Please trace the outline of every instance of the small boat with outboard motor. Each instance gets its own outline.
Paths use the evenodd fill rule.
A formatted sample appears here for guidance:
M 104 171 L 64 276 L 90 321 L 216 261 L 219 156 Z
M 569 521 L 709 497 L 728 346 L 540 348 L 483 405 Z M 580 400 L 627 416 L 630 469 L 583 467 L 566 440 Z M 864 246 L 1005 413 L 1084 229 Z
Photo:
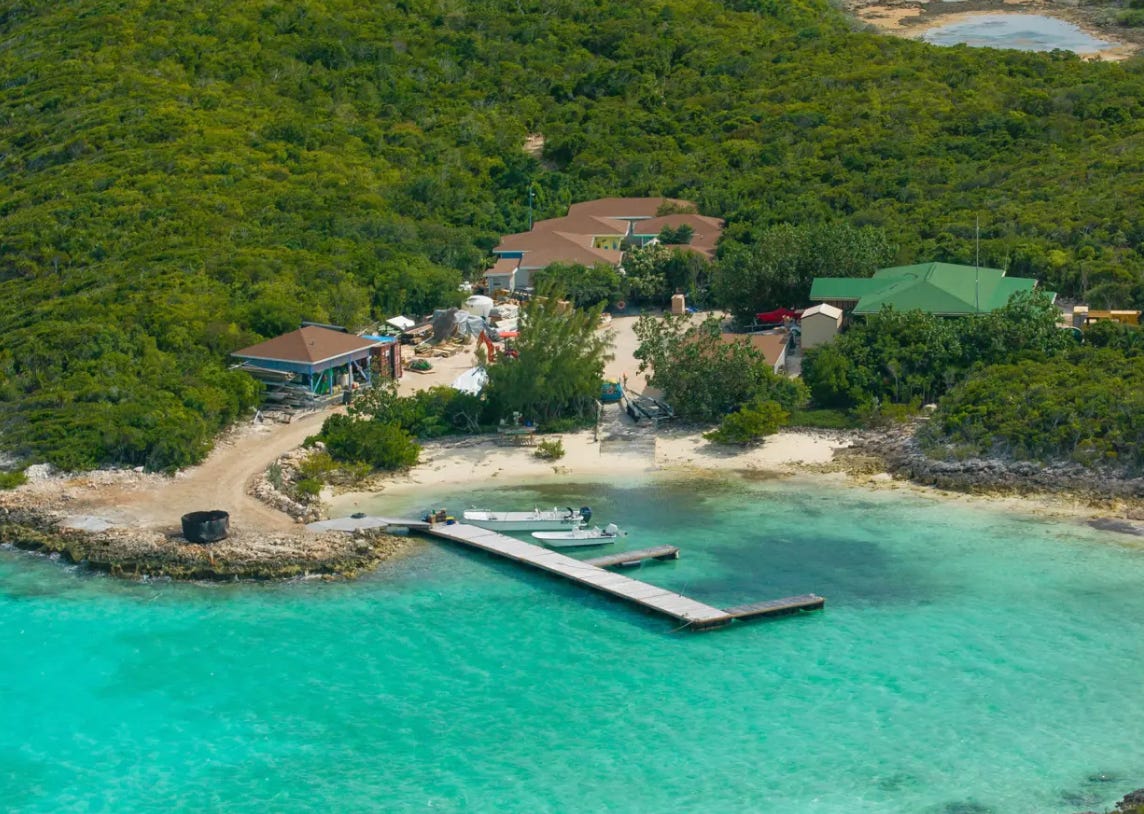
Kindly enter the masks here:
M 532 532 L 533 537 L 544 542 L 548 547 L 559 548 L 583 547 L 612 544 L 619 537 L 627 536 L 626 532 L 620 530 L 613 522 L 604 527 L 579 528 L 563 531 L 549 531 Z
M 591 520 L 592 512 L 589 507 L 583 506 L 578 509 L 570 507 L 545 510 L 537 508 L 530 511 L 494 511 L 475 509 L 464 510 L 461 522 L 490 530 L 515 532 L 520 531 L 564 531 L 577 529 L 587 524 Z

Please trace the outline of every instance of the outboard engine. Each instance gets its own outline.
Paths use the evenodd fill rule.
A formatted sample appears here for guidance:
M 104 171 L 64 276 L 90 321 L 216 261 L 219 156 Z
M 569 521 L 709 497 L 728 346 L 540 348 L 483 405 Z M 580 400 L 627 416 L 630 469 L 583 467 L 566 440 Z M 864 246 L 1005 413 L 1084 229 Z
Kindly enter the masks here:
M 592 510 L 587 506 L 581 506 L 580 509 L 580 518 L 582 523 L 587 524 L 590 522 L 592 515 Z

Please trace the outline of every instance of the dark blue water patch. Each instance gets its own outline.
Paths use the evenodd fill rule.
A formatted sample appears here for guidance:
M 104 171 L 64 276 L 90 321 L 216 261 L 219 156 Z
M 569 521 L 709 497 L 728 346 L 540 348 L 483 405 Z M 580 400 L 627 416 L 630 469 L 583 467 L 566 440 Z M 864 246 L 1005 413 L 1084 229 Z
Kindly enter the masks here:
M 936 810 L 942 814 L 994 814 L 996 808 L 974 800 L 961 800 L 957 801 L 952 801 L 941 806 Z
M 852 607 L 892 606 L 933 602 L 945 595 L 947 589 L 935 584 L 926 571 L 887 553 L 875 543 L 843 536 L 829 536 L 821 534 L 801 534 L 789 530 L 783 535 L 759 534 L 755 539 L 743 539 L 735 548 L 713 549 L 711 553 L 722 566 L 718 575 L 694 582 L 696 592 L 704 595 L 739 597 L 735 601 L 749 602 L 807 593 L 829 596 L 832 606 L 839 603 Z
M 1104 795 L 1095 792 L 1089 789 L 1067 789 L 1060 792 L 1060 800 L 1065 804 L 1079 811 L 1083 808 L 1090 808 L 1100 805 L 1104 799 Z

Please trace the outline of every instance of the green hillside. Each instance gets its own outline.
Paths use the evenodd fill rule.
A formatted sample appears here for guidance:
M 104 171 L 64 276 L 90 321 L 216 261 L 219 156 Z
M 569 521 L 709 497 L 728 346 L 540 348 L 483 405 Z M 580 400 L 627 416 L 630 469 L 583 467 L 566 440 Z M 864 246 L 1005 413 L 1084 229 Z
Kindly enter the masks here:
M 199 459 L 217 430 L 255 403 L 254 383 L 225 369 L 228 351 L 312 319 L 360 326 L 374 316 L 424 312 L 456 297 L 456 283 L 480 270 L 499 235 L 527 227 L 527 185 L 535 184 L 538 216 L 562 215 L 570 202 L 605 195 L 665 194 L 697 200 L 704 212 L 729 219 L 728 240 L 749 243 L 769 225 L 837 222 L 880 227 L 899 248 L 899 260 L 972 261 L 974 218 L 982 221 L 982 263 L 1041 278 L 1065 294 L 1085 289 L 1096 304 L 1144 303 L 1141 275 L 1144 85 L 1141 64 L 1089 64 L 1069 55 L 943 49 L 851 30 L 827 2 L 669 0 L 642 4 L 547 2 L 205 2 L 124 0 L 84 3 L 14 0 L 0 15 L 0 447 L 69 468 L 117 462 L 168 470 Z M 540 160 L 520 149 L 530 132 L 546 137 Z

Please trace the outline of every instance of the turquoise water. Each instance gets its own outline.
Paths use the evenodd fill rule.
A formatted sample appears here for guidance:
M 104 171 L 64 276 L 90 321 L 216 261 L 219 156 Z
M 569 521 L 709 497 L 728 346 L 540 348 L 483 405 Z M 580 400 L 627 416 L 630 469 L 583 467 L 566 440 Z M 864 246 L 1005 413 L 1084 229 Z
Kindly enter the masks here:
M 1068 50 L 1078 54 L 1093 54 L 1110 47 L 1110 43 L 1091 36 L 1074 24 L 1058 19 L 1041 15 L 1011 13 L 1013 14 L 975 14 L 949 24 L 927 30 L 921 37 L 928 43 L 947 46 L 961 44 L 979 47 L 987 47 L 1034 51 Z
M 812 591 L 828 596 L 826 611 L 703 634 L 673 633 L 669 623 L 559 581 L 427 541 L 413 555 L 357 582 L 211 586 L 118 582 L 10 551 L 0 551 L 0 808 L 15 812 L 271 811 L 708 812 L 1070 812 L 1106 806 L 1144 782 L 1144 590 L 1144 551 L 1116 535 L 895 493 L 814 487 L 791 482 L 735 483 L 699 482 L 617 489 L 593 484 L 433 497 L 459 510 L 467 501 L 507 508 L 588 503 L 600 521 L 616 520 L 630 532 L 629 548 L 672 542 L 684 551 L 678 562 L 648 565 L 633 575 L 721 606 Z M 385 502 L 387 513 L 416 508 Z

